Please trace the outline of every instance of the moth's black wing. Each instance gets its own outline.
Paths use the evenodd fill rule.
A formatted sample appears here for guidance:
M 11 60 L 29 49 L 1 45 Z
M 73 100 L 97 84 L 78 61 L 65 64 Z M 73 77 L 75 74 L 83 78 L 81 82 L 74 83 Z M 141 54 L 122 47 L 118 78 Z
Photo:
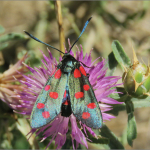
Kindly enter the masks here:
M 77 67 L 74 72 L 70 74 L 69 79 L 69 90 L 71 106 L 72 111 L 76 118 L 84 124 L 86 124 L 88 127 L 97 129 L 98 128 L 102 127 L 102 115 L 100 110 L 99 105 L 96 98 L 92 87 L 90 83 L 82 66 L 81 65 L 78 69 Z M 80 72 L 79 69 L 81 67 L 82 70 Z M 81 73 L 81 77 L 80 75 Z
M 53 76 L 48 79 L 47 82 L 39 95 L 34 105 L 31 116 L 31 127 L 34 128 L 38 128 L 43 126 L 47 124 L 53 120 L 61 111 L 62 100 L 64 95 L 66 85 L 67 81 L 67 75 L 63 74 L 60 69 L 57 69 Z

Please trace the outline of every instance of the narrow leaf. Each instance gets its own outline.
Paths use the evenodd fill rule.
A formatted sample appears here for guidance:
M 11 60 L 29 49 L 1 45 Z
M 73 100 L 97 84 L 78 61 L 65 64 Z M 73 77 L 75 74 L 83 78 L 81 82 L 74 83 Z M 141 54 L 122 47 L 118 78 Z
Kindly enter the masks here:
M 123 48 L 119 42 L 119 41 L 116 40 L 112 42 L 112 49 L 115 57 L 118 63 L 121 65 L 121 66 L 123 70 L 123 66 L 122 65 L 126 66 L 130 66 L 131 62 L 129 58 L 125 52 Z
M 113 75 L 114 72 L 118 64 L 118 63 L 114 56 L 113 52 L 111 52 L 108 56 L 108 60 L 106 66 L 107 68 L 108 66 L 108 69 L 106 75 L 106 76 L 110 76 Z
M 133 144 L 133 140 L 136 139 L 137 135 L 137 130 L 135 118 L 133 114 L 133 113 L 134 112 L 128 114 L 128 120 L 127 135 L 127 140 L 129 145 L 132 146 Z
M 6 34 L 0 37 L 0 43 L 2 43 L 12 40 L 18 40 L 27 39 L 27 36 L 25 34 L 15 33 L 9 33 L 11 34 Z
M 0 44 L 0 51 L 7 47 L 9 44 L 7 43 L 2 43 L 4 44 Z
M 115 105 L 113 105 L 113 109 L 109 111 L 107 111 L 108 115 L 109 113 L 115 115 L 113 116 L 118 116 L 118 115 L 120 111 L 124 111 L 125 109 L 125 103 L 121 104 Z

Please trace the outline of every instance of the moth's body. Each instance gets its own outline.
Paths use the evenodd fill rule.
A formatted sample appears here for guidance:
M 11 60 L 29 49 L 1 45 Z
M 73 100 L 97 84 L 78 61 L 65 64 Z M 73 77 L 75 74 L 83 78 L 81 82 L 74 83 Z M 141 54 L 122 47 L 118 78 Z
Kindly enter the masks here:
M 66 96 L 64 99 L 63 97 L 61 110 L 61 115 L 65 117 L 69 117 L 70 116 L 72 112 L 70 102 L 69 87 L 69 77 L 71 72 L 74 71 L 75 68 L 81 64 L 75 59 L 75 58 L 70 55 L 71 54 L 66 53 L 63 57 L 63 59 L 59 65 L 58 64 L 57 68 L 61 69 L 62 72 L 67 75 L 67 79 L 66 88 L 65 87 L 66 91 Z

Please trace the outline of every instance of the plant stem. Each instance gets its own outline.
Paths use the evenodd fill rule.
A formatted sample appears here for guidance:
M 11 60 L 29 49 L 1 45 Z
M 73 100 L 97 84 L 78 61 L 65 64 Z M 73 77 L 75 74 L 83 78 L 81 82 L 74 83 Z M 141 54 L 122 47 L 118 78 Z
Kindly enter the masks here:
M 104 124 L 103 125 L 101 129 L 101 133 L 100 131 L 101 136 L 102 136 L 109 139 L 109 144 L 108 144 L 111 149 L 124 149 L 123 145 L 121 143 L 113 132 L 110 131 L 108 127 Z
M 62 15 L 61 10 L 61 1 L 58 1 L 56 0 L 56 5 L 57 17 L 59 29 L 59 33 L 60 45 L 60 50 L 65 53 L 65 50 L 64 45 L 65 41 L 64 30 L 62 25 L 63 25 Z M 63 56 L 62 52 L 61 55 L 62 56 Z

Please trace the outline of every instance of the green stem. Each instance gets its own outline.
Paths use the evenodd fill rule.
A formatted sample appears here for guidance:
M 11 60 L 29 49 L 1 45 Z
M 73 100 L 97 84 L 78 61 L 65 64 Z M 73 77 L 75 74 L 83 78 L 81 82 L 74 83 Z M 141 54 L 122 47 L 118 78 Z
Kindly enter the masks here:
M 124 149 L 123 145 L 121 143 L 113 132 L 109 130 L 109 129 L 104 123 L 101 129 L 101 133 L 100 131 L 101 136 L 102 136 L 109 139 L 109 144 L 108 144 L 111 149 Z

